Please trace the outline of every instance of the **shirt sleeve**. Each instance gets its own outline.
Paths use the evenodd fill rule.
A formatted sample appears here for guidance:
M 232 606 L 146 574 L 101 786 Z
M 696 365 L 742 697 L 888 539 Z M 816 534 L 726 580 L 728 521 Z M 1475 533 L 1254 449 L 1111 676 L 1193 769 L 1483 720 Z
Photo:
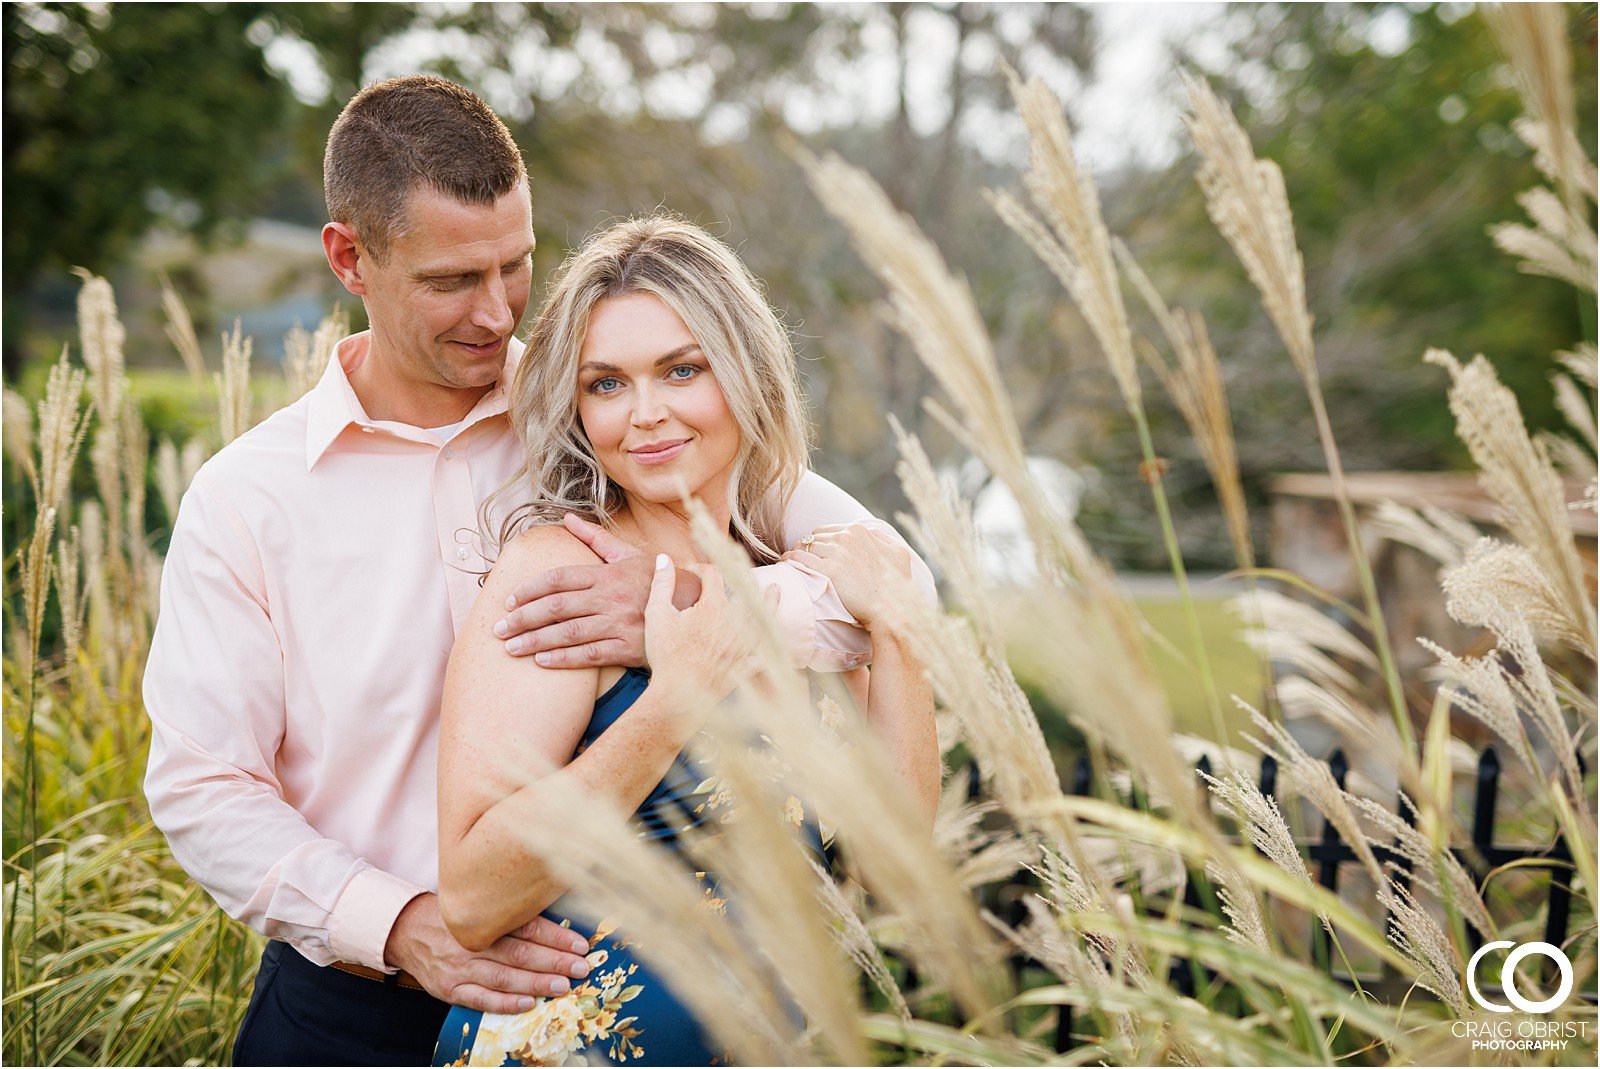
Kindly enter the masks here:
M 342 844 L 320 835 L 284 797 L 274 768 L 286 728 L 283 655 L 271 620 L 263 568 L 246 524 L 202 474 L 183 499 L 161 580 L 161 608 L 144 679 L 144 701 L 153 729 L 145 788 L 151 812 L 178 862 L 227 912 L 268 937 L 288 942 L 318 965 L 344 960 L 391 972 L 382 958 L 390 929 L 404 904 L 427 889 L 376 868 Z
M 796 666 L 824 672 L 845 672 L 870 662 L 871 638 L 846 610 L 826 577 L 795 562 L 782 562 L 756 569 L 758 582 L 781 589 L 777 620 L 795 655 Z M 818 474 L 808 471 L 794 492 L 784 518 L 785 549 L 790 548 L 817 527 L 832 524 L 861 524 L 885 532 L 910 552 L 913 581 L 931 597 L 935 592 L 935 581 L 928 566 L 892 525 L 876 518 L 853 497 Z

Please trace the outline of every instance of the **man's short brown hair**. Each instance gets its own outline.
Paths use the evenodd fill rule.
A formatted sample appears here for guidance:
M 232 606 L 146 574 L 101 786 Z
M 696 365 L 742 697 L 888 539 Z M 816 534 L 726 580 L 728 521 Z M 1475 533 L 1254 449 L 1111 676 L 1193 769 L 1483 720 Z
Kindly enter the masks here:
M 331 128 L 324 159 L 325 198 L 330 219 L 350 225 L 369 252 L 379 257 L 403 230 L 407 196 L 422 185 L 471 205 L 491 205 L 527 177 L 523 157 L 505 126 L 481 98 L 451 81 L 432 75 L 409 75 L 371 84 L 351 99 Z

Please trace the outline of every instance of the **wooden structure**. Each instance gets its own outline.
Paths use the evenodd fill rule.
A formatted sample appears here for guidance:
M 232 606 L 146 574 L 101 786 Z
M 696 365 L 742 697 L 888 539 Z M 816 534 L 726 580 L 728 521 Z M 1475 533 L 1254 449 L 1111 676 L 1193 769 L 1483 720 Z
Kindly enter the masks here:
M 1486 536 L 1507 537 L 1498 526 L 1495 507 L 1473 473 L 1363 472 L 1347 474 L 1346 480 L 1357 514 L 1362 540 L 1372 566 L 1398 665 L 1409 682 L 1435 659 L 1415 641 L 1424 636 L 1459 654 L 1487 648 L 1483 635 L 1454 623 L 1445 613 L 1437 562 L 1410 546 L 1393 542 L 1368 523 L 1375 507 L 1387 501 L 1414 508 L 1432 504 L 1473 522 Z M 1333 481 L 1329 475 L 1293 473 L 1274 476 L 1268 484 L 1271 495 L 1269 549 L 1270 565 L 1291 571 L 1353 605 L 1361 606 L 1361 594 L 1333 491 Z M 1591 510 L 1569 510 L 1573 533 L 1591 585 L 1596 575 L 1597 516 Z M 1574 479 L 1567 482 L 1567 500 L 1576 501 L 1583 497 L 1584 484 Z

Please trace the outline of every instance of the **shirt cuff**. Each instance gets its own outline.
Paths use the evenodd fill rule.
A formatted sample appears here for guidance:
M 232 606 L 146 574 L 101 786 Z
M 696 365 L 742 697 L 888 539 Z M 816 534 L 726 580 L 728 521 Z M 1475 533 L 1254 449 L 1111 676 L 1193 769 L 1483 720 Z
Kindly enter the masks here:
M 776 587 L 781 591 L 776 623 L 793 655 L 795 667 L 821 672 L 846 672 L 870 662 L 872 646 L 870 636 L 843 607 L 826 577 L 796 562 L 791 561 L 755 569 L 758 580 L 765 587 Z
M 385 962 L 384 953 L 389 935 L 400 912 L 417 895 L 428 893 L 427 889 L 369 865 L 355 874 L 339 897 L 331 916 L 329 930 L 329 946 L 337 960 L 361 965 L 392 974 L 396 969 Z

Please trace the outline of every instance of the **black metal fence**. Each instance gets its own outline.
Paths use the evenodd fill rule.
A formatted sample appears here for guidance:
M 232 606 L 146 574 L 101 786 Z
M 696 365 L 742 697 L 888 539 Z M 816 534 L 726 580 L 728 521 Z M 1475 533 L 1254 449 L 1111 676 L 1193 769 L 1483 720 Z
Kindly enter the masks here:
M 1502 768 L 1497 751 L 1491 746 L 1481 752 L 1476 775 L 1470 843 L 1452 849 L 1452 853 L 1481 886 L 1492 872 L 1514 861 L 1522 868 L 1548 870 L 1544 941 L 1559 947 L 1567 937 L 1571 918 L 1573 865 L 1566 841 L 1557 833 L 1550 845 L 1506 845 L 1494 841 Z M 1300 842 L 1301 852 L 1312 865 L 1317 883 L 1337 894 L 1344 866 L 1360 859 L 1331 822 L 1324 821 L 1320 836 Z M 1026 918 L 1025 896 L 1038 892 L 1038 881 L 1030 874 L 1023 874 L 1007 883 L 990 889 L 987 905 L 1014 927 Z M 1359 982 L 1357 977 L 1334 974 L 1329 934 L 1315 916 L 1307 917 L 1313 958 L 1323 971 L 1348 984 Z M 1187 869 L 1183 883 L 1183 900 L 1188 908 L 1215 913 L 1219 924 L 1225 923 L 1201 874 Z M 1381 866 L 1392 867 L 1397 884 L 1409 886 L 1410 860 L 1398 848 L 1372 843 L 1372 851 Z M 1209 975 L 1185 959 L 1173 961 L 1168 982 L 1187 995 L 1195 994 L 1197 978 Z M 1093 784 L 1093 766 L 1085 754 L 1069 768 L 1067 793 L 1087 797 Z M 1055 1032 L 1055 1049 L 1062 1053 L 1074 1046 L 1071 1006 L 1059 1008 Z M 1265 796 L 1276 798 L 1278 766 L 1274 757 L 1262 757 L 1256 783 Z M 1326 760 L 1335 782 L 1343 789 L 1350 767 L 1343 750 L 1334 750 Z M 1043 966 L 1019 951 L 1008 963 L 1020 987 L 1026 970 Z M 1396 800 L 1396 814 L 1410 825 L 1416 817 L 1402 796 Z M 1488 936 L 1467 922 L 1467 935 L 1475 950 Z M 969 766 L 969 794 L 976 795 L 980 776 L 976 766 Z M 1196 765 L 1197 772 L 1211 774 L 1210 758 L 1202 756 Z M 1593 1001 L 1596 995 L 1591 991 L 1579 995 Z M 1385 916 L 1386 931 L 1394 918 Z M 1425 996 L 1420 990 L 1411 997 Z

